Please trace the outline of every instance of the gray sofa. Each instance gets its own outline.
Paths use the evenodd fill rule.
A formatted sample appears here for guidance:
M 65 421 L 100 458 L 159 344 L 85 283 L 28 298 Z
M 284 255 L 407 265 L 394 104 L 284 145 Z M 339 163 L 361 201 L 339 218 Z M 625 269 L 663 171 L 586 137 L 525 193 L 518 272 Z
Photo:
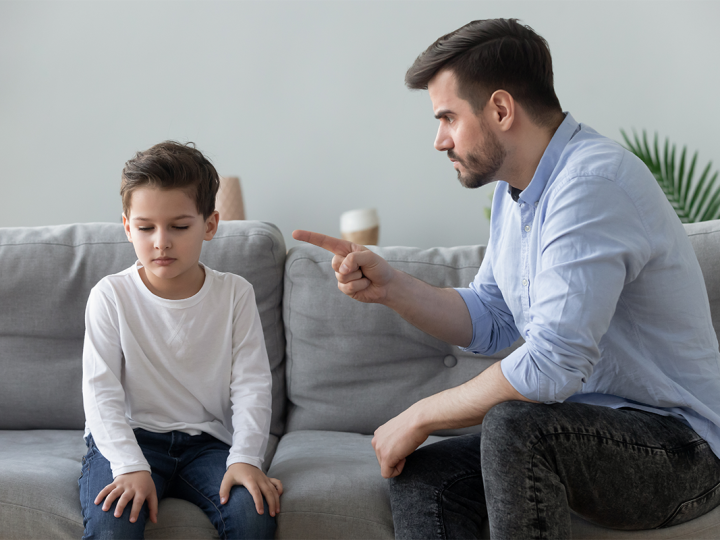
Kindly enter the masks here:
M 286 250 L 282 236 L 273 225 L 257 222 L 223 222 L 215 239 L 205 245 L 201 259 L 210 267 L 243 275 L 254 285 L 273 373 L 273 420 L 266 464 L 270 475 L 280 478 L 285 486 L 278 523 L 277 538 L 394 538 L 386 482 L 381 478 L 370 442 L 373 430 L 420 398 L 466 381 L 509 352 L 491 358 L 466 354 L 419 331 L 382 306 L 359 304 L 339 293 L 329 262 L 332 255 L 309 245 Z M 84 452 L 81 368 L 84 307 L 90 289 L 101 277 L 128 267 L 136 258 L 119 224 L 83 224 L 53 227 L 0 229 L 0 539 L 79 538 L 83 531 L 77 483 Z M 422 250 L 404 247 L 376 248 L 395 266 L 435 285 L 464 286 L 471 281 L 485 253 L 482 246 Z M 167 499 L 160 503 L 159 524 L 147 526 L 146 538 L 217 538 L 213 527 L 198 508 L 183 500 Z M 651 531 L 628 532 L 604 530 L 577 518 L 573 523 L 575 538 L 720 538 L 720 508 L 704 516 L 678 527 Z M 720 328 L 720 225 L 719 221 L 686 226 L 705 275 L 716 330 Z M 431 440 L 460 433 L 456 431 L 436 434 Z

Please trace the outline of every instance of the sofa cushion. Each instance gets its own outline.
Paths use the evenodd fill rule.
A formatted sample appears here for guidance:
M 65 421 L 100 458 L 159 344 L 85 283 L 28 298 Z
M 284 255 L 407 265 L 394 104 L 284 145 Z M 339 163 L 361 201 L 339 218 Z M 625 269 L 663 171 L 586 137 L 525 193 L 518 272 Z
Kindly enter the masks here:
M 315 246 L 303 245 L 290 250 L 287 257 L 283 306 L 287 343 L 286 363 L 289 405 L 287 430 L 326 430 L 370 434 L 379 426 L 422 398 L 465 382 L 508 353 L 487 357 L 464 352 L 422 332 L 384 306 L 357 302 L 340 292 L 330 264 L 332 254 Z M 425 249 L 400 247 L 373 249 L 395 267 L 434 285 L 449 287 L 466 287 L 473 280 L 484 254 L 484 246 Z M 460 434 L 478 429 L 469 428 L 445 433 Z
M 685 227 L 698 259 L 704 278 L 709 300 L 714 328 L 720 342 L 720 219 L 711 221 L 691 224 L 686 224 Z
M 72 539 L 81 537 L 83 533 L 83 523 L 79 498 L 78 480 L 81 470 L 81 459 L 86 451 L 82 430 L 11 430 L 0 432 L 0 521 L 3 525 L 0 537 L 16 540 L 45 538 Z M 159 504 L 158 524 L 147 523 L 146 538 L 189 538 L 206 539 L 219 538 L 211 522 L 197 506 L 186 501 L 175 499 L 165 499 Z
M 284 492 L 280 499 L 281 511 L 278 515 L 276 539 L 316 540 L 334 538 L 361 539 L 394 539 L 394 530 L 386 480 L 381 477 L 379 468 L 371 442 L 371 436 L 357 434 L 322 431 L 295 431 L 284 436 L 281 440 L 269 471 L 269 476 L 278 478 L 283 482 Z
M 0 372 L 0 429 L 82 429 L 84 425 L 81 389 L 81 363 L 85 306 L 90 289 L 103 277 L 129 267 L 136 259 L 132 245 L 127 241 L 121 224 L 100 223 L 31 228 L 0 228 Z M 252 221 L 222 222 L 214 239 L 203 246 L 201 260 L 211 268 L 241 275 L 253 284 L 260 313 L 273 375 L 273 414 L 272 433 L 280 435 L 283 431 L 285 397 L 283 360 L 285 347 L 281 308 L 285 247 L 281 232 L 271 224 Z

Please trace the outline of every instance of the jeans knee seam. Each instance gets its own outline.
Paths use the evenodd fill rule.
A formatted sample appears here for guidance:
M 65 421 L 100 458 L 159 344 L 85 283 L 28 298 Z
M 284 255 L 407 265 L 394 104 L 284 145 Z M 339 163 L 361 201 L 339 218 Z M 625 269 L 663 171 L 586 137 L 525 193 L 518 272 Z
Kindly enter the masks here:
M 437 490 L 437 501 L 438 499 L 437 507 L 439 510 L 436 515 L 438 530 L 442 532 L 442 537 L 446 540 L 448 537 L 444 525 L 444 521 L 442 517 L 443 509 L 443 505 L 442 500 L 444 492 L 452 487 L 455 483 L 469 478 L 478 476 L 482 477 L 482 472 L 478 473 L 465 473 L 445 482 L 441 488 Z
M 181 475 L 178 475 L 178 478 L 187 484 L 188 486 L 199 494 L 209 502 L 216 510 L 223 528 L 221 538 L 227 538 L 226 529 L 226 525 L 223 518 L 222 513 L 212 500 L 199 490 L 192 484 Z M 220 531 L 217 532 L 220 534 Z

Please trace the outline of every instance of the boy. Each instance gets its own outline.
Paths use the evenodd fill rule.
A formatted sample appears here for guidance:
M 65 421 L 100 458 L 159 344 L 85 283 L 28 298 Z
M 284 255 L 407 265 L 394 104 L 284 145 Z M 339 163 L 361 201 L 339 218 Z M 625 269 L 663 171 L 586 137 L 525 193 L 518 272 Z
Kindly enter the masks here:
M 86 331 L 83 356 L 83 395 L 86 418 L 85 436 L 88 449 L 79 483 L 86 538 L 142 538 L 147 517 L 157 523 L 158 500 L 168 496 L 185 499 L 202 508 L 223 538 L 273 538 L 282 485 L 279 480 L 267 477 L 260 469 L 268 440 L 271 411 L 271 374 L 252 286 L 240 276 L 213 271 L 199 262 L 202 243 L 212 239 L 218 228 L 219 214 L 213 209 L 220 178 L 212 164 L 193 146 L 167 141 L 138 154 L 126 164 L 122 174 L 123 223 L 128 240 L 133 243 L 138 260 L 131 268 L 102 279 L 91 291 L 86 312 Z

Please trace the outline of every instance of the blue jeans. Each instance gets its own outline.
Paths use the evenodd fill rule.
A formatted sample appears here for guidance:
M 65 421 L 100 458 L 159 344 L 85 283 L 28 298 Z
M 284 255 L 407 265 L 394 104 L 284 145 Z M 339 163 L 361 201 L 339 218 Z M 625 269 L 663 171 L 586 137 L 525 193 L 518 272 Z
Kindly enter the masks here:
M 219 494 L 220 486 L 226 470 L 226 460 L 229 454 L 229 446 L 207 434 L 192 436 L 181 432 L 155 433 L 136 428 L 135 436 L 152 470 L 152 477 L 156 487 L 158 500 L 167 497 L 179 498 L 192 502 L 203 510 L 215 527 L 221 539 L 269 539 L 274 537 L 276 525 L 275 518 L 270 516 L 267 504 L 262 515 L 258 514 L 252 497 L 244 486 L 234 486 L 225 505 L 220 505 Z M 82 474 L 78 481 L 85 530 L 83 539 L 142 539 L 149 513 L 146 501 L 137 521 L 133 524 L 129 520 L 132 503 L 128 504 L 120 518 L 114 518 L 115 500 L 108 512 L 102 511 L 102 504 L 95 505 L 94 500 L 102 489 L 114 481 L 109 461 L 101 455 L 90 434 L 86 440 L 88 451 L 82 462 Z
M 484 519 L 488 520 L 492 539 L 562 539 L 571 537 L 571 510 L 590 522 L 609 528 L 627 530 L 662 528 L 686 522 L 711 510 L 720 504 L 720 461 L 701 437 L 680 420 L 637 410 L 609 408 L 575 403 L 541 404 L 512 401 L 493 406 L 484 419 L 482 433 L 452 438 L 420 448 L 408 457 L 402 473 L 390 481 L 390 498 L 397 539 L 476 538 L 480 536 Z

